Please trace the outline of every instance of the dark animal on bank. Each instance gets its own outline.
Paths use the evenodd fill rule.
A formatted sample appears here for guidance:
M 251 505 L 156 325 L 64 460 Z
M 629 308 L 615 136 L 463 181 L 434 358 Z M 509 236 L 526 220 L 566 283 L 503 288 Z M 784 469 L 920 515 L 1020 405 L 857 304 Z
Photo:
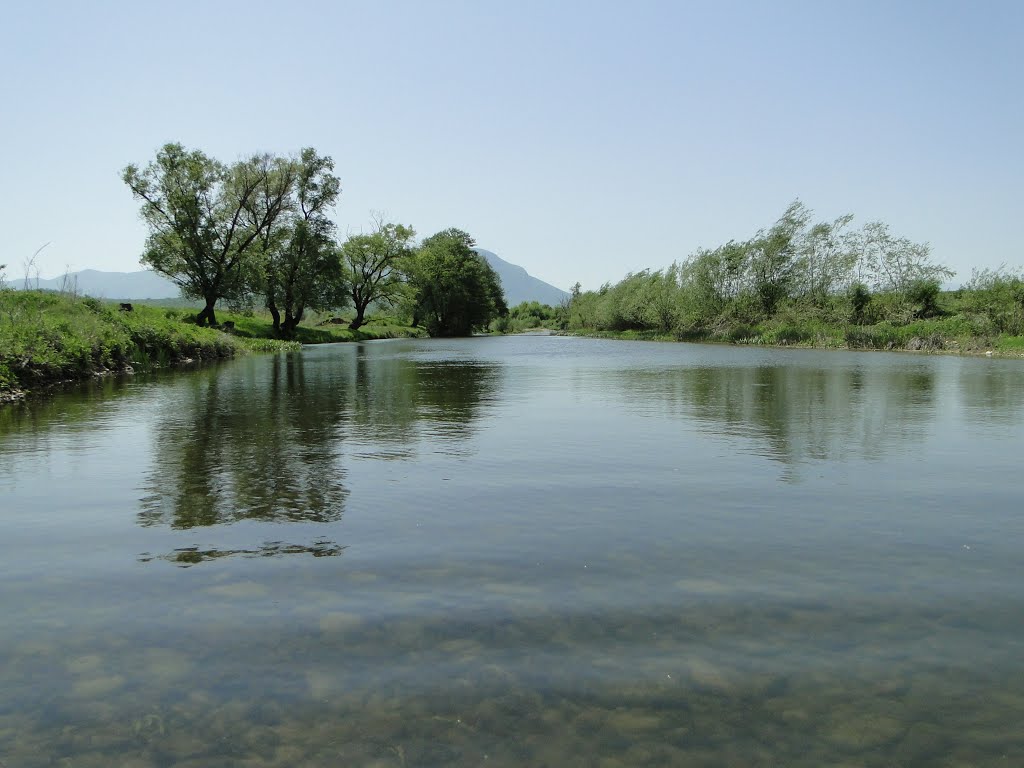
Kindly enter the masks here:
M 235 323 L 232 321 L 224 321 L 221 325 L 222 331 L 233 331 L 235 328 Z
M 119 311 L 129 312 L 133 311 L 133 307 L 131 303 L 120 303 L 119 307 Z

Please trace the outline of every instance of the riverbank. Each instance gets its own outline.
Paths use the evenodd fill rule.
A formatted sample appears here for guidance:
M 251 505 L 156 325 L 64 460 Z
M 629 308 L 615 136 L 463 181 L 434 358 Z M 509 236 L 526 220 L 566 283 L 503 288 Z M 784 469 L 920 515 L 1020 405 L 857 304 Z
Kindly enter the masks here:
M 715 332 L 681 332 L 665 333 L 653 330 L 628 330 L 616 331 L 580 328 L 556 332 L 561 335 L 627 340 L 705 343 L 719 343 L 790 348 L 898 351 L 997 356 L 1012 358 L 1024 357 L 1024 337 L 1001 334 L 986 336 L 972 334 L 959 317 L 920 320 L 906 325 L 895 325 L 883 322 L 871 326 L 810 324 L 804 325 L 737 325 Z
M 428 334 L 422 329 L 403 325 L 396 318 L 380 317 L 371 319 L 357 331 L 348 328 L 349 318 L 326 316 L 322 319 L 315 317 L 307 324 L 298 326 L 295 330 L 295 341 L 301 344 L 317 344 L 401 338 L 423 338 Z M 269 313 L 249 314 L 218 312 L 218 317 L 233 326 L 232 333 L 237 338 L 256 340 L 275 340 L 273 325 Z
M 133 307 L 133 311 L 120 311 L 118 305 L 92 299 L 39 291 L 9 291 L 0 291 L 0 402 L 9 402 L 63 383 L 85 380 L 96 376 L 172 367 L 194 362 L 226 359 L 250 351 L 277 351 L 296 346 L 262 339 L 240 339 L 216 329 L 202 328 L 182 321 L 181 311 L 145 306 Z
M 419 335 L 420 331 L 384 321 L 354 331 L 336 321 L 319 327 L 299 326 L 294 342 L 275 339 L 269 316 L 223 313 L 220 329 L 202 328 L 190 321 L 193 314 L 188 308 L 172 308 L 140 303 L 133 304 L 130 312 L 122 310 L 119 304 L 53 292 L 1 290 L 0 295 L 0 403 L 11 402 L 58 385 L 107 375 L 176 367 L 197 362 L 226 359 L 250 352 L 276 352 L 297 349 L 303 344 L 342 342 Z

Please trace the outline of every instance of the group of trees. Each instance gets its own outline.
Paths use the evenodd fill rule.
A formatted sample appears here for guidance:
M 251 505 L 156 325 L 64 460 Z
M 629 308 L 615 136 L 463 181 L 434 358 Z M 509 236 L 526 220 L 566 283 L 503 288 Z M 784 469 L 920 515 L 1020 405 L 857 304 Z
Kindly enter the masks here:
M 515 333 L 540 328 L 563 330 L 567 328 L 567 304 L 564 302 L 557 307 L 535 301 L 524 301 L 517 305 L 510 308 L 507 316 L 498 319 L 492 326 L 496 331 L 504 333 L 509 332 Z
M 771 227 L 761 230 L 748 240 L 729 242 L 712 249 L 701 250 L 663 270 L 639 272 L 591 293 L 574 289 L 569 312 L 570 326 L 612 330 L 650 329 L 662 332 L 712 333 L 730 325 L 762 322 L 787 309 L 822 315 L 838 321 L 868 323 L 883 319 L 906 320 L 934 315 L 942 281 L 954 273 L 931 260 L 929 247 L 892 234 L 886 224 L 876 221 L 854 230 L 850 215 L 832 221 L 814 222 L 812 211 L 796 200 Z
M 141 261 L 178 284 L 186 297 L 204 301 L 196 322 L 215 326 L 217 301 L 240 306 L 259 296 L 272 316 L 276 333 L 289 339 L 307 311 L 330 311 L 352 306 L 356 313 L 349 326 L 356 330 L 365 323 L 370 306 L 395 307 L 412 318 L 414 325 L 422 322 L 431 335 L 467 335 L 507 312 L 499 278 L 474 248 L 471 236 L 456 229 L 444 230 L 416 246 L 414 229 L 376 217 L 371 233 L 352 235 L 339 245 L 330 212 L 342 191 L 331 159 L 307 147 L 295 158 L 262 153 L 227 164 L 173 142 L 164 146 L 147 166 L 128 165 L 122 176 L 141 206 L 141 215 L 149 230 Z

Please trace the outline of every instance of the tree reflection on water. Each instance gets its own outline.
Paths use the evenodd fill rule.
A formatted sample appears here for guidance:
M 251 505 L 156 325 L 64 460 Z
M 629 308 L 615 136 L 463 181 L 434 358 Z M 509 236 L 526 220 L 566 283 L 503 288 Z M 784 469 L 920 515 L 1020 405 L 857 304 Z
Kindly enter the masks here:
M 326 525 L 341 521 L 349 497 L 344 461 L 346 456 L 391 460 L 413 459 L 423 438 L 457 453 L 463 451 L 484 403 L 492 399 L 499 379 L 497 366 L 444 360 L 423 361 L 390 352 L 386 345 L 355 346 L 260 359 L 203 371 L 184 378 L 164 402 L 153 430 L 154 458 L 140 498 L 139 525 L 185 530 L 242 523 L 294 523 Z M 184 565 L 232 555 L 259 557 L 298 553 L 327 556 L 340 554 L 344 548 L 323 535 L 308 545 L 279 541 L 276 529 L 273 542 L 222 549 L 197 546 L 177 549 L 165 555 L 142 555 L 141 560 L 163 559 Z

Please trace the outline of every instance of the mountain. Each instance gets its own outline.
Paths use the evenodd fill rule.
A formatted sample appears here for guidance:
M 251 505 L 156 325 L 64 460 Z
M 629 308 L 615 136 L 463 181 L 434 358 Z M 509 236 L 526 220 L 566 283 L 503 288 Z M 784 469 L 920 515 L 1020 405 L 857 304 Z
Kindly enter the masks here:
M 568 298 L 569 294 L 562 290 L 528 274 L 524 268 L 505 261 L 492 252 L 481 248 L 474 249 L 485 259 L 500 277 L 509 309 L 524 301 L 535 301 L 553 306 Z
M 150 270 L 131 272 L 109 272 L 88 269 L 51 279 L 31 279 L 28 287 L 46 290 L 72 291 L 80 295 L 86 295 L 106 299 L 158 299 L 177 298 L 181 295 L 178 286 L 162 276 Z M 24 280 L 12 278 L 9 282 L 13 288 L 24 288 Z
M 109 272 L 88 269 L 51 279 L 30 280 L 30 287 L 47 290 L 72 291 L 78 294 L 111 300 L 176 299 L 180 296 L 179 288 L 171 281 L 150 270 L 131 272 Z M 505 261 L 492 252 L 478 247 L 477 252 L 484 257 L 501 278 L 507 301 L 510 308 L 524 301 L 533 301 L 556 306 L 569 294 L 528 274 L 524 268 Z M 8 279 L 9 284 L 15 288 L 24 288 L 24 279 Z

